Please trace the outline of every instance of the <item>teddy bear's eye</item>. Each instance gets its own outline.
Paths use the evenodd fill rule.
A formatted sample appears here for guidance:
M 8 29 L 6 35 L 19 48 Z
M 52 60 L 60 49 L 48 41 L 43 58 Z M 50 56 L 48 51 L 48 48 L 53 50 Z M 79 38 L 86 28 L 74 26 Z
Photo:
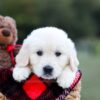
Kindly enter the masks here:
M 38 56 L 42 56 L 43 55 L 43 51 L 40 50 L 36 52 Z
M 61 52 L 57 51 L 56 50 L 55 54 L 57 57 L 61 56 Z

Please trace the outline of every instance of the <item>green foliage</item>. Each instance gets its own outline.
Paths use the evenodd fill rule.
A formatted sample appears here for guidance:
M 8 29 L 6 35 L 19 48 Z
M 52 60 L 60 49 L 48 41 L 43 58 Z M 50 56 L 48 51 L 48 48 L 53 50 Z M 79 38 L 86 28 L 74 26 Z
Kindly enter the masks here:
M 100 55 L 100 40 L 96 38 L 90 38 L 92 39 L 88 38 L 86 39 L 82 39 L 77 41 L 77 45 L 76 45 L 78 50 L 87 52 L 88 53 L 94 55 Z
M 99 95 L 100 87 L 100 80 L 99 82 L 100 78 L 99 79 L 100 71 L 100 55 L 92 55 L 88 53 L 84 52 L 78 52 L 78 54 L 80 62 L 80 69 L 81 69 L 83 74 L 82 81 L 82 87 L 81 98 L 82 96 L 81 100 L 99 100 L 100 98 L 100 93 Z
M 100 36 L 100 28 L 99 30 L 100 24 L 100 1 L 98 0 L 0 0 L 0 14 L 3 15 L 8 15 L 14 18 L 15 18 L 16 21 L 18 26 L 19 33 L 19 38 L 21 39 L 25 38 L 27 34 L 29 34 L 32 29 L 43 26 L 56 26 L 60 28 L 62 28 L 68 32 L 70 37 L 71 37 L 74 39 L 86 37 L 89 37 Z

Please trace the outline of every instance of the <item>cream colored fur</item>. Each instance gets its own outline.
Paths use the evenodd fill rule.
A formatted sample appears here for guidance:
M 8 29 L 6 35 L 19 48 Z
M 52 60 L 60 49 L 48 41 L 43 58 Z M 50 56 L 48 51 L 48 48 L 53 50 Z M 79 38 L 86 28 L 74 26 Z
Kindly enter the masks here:
M 13 74 L 14 79 L 20 82 L 20 81 L 25 80 L 28 78 L 31 72 L 35 73 L 36 75 L 45 79 L 57 79 L 57 81 L 58 85 L 62 87 L 62 88 L 66 88 L 70 86 L 72 83 L 75 77 L 76 72 L 78 68 L 79 62 L 78 60 L 76 51 L 75 46 L 71 39 L 68 37 L 66 32 L 60 29 L 53 27 L 43 27 L 45 28 L 40 28 L 32 31 L 30 35 L 24 40 L 22 47 L 19 53 L 16 58 L 16 65 L 14 69 Z M 47 65 L 52 66 L 53 70 L 52 75 L 48 76 L 44 75 L 43 68 Z M 76 99 L 76 97 L 81 98 L 79 96 L 80 92 L 79 88 L 78 90 L 74 90 L 77 91 L 79 91 L 79 95 L 78 93 L 76 96 L 77 97 L 73 96 L 68 98 L 73 98 L 73 99 L 65 99 L 67 100 L 78 100 L 80 99 Z M 43 53 L 43 55 L 41 56 L 37 55 L 37 53 L 40 49 Z M 58 58 L 55 54 L 58 50 L 61 54 Z M 73 94 L 73 92 L 70 93 Z

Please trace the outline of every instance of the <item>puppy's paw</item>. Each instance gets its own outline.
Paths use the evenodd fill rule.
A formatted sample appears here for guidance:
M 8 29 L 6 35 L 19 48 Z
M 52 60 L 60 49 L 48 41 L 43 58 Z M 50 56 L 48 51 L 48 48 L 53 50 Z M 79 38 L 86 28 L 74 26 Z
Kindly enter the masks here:
M 57 79 L 57 81 L 58 85 L 63 88 L 67 88 L 71 85 L 71 81 L 70 83 L 68 79 L 67 80 L 65 76 L 65 78 L 61 76 Z M 64 79 L 63 80 L 63 78 L 64 78 Z
M 73 82 L 75 78 L 76 72 L 77 71 L 73 72 L 69 69 L 67 67 L 58 78 L 57 81 L 58 85 L 63 88 L 67 88 L 70 87 L 70 86 Z
M 13 71 L 13 77 L 16 81 L 20 82 L 27 79 L 29 76 L 31 72 L 29 68 L 27 67 L 22 68 L 24 67 L 20 68 L 22 67 L 15 67 Z

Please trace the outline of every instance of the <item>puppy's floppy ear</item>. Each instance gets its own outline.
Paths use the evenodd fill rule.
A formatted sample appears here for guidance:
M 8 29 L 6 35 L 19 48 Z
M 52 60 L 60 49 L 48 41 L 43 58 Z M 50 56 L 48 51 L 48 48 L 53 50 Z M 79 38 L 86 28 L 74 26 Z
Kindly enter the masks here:
M 68 41 L 70 42 L 68 42 L 70 46 L 68 47 L 70 48 L 69 51 L 69 66 L 72 71 L 76 70 L 79 64 L 78 57 L 77 59 L 77 54 L 74 43 L 69 39 Z
M 28 65 L 29 63 L 29 53 L 28 49 L 29 51 L 29 46 L 26 40 L 24 40 L 23 44 L 17 56 L 16 57 L 16 65 L 20 67 L 24 67 Z

